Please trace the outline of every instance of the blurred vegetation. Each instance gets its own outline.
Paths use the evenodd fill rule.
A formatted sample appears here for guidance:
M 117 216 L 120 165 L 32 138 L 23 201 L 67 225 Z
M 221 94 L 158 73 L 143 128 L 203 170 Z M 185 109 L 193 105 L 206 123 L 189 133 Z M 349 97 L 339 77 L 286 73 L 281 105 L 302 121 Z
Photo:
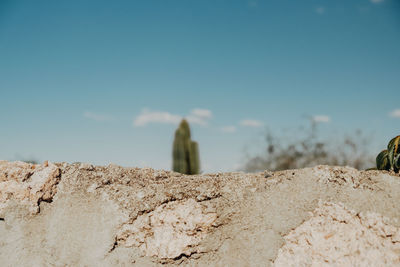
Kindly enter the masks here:
M 200 163 L 198 143 L 192 140 L 191 139 L 191 133 L 189 124 L 184 118 L 175 132 L 175 136 L 173 144 L 173 171 L 181 173 L 186 174 L 192 175 L 200 173 Z
M 346 135 L 336 140 L 330 139 L 320 139 L 318 131 L 318 123 L 312 122 L 309 127 L 299 129 L 294 137 L 286 138 L 276 135 L 269 131 L 265 134 L 266 145 L 262 154 L 255 156 L 248 156 L 243 169 L 247 172 L 252 172 L 266 170 L 272 170 L 270 171 L 304 168 L 318 165 L 347 166 L 353 167 L 357 169 L 365 169 L 375 165 L 375 160 L 372 151 L 369 151 L 370 138 L 365 136 L 361 130 L 357 130 L 351 135 Z
M 20 160 L 27 163 L 35 164 L 39 164 L 39 161 L 38 161 L 34 159 L 28 159 L 24 160 Z

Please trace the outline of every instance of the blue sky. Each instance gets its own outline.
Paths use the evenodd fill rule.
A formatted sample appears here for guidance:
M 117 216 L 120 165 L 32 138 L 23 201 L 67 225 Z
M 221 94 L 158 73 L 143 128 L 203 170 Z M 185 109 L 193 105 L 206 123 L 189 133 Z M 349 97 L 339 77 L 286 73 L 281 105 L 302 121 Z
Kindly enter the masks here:
M 276 132 L 293 131 L 313 119 L 319 121 L 321 134 L 338 136 L 360 129 L 373 135 L 373 147 L 378 150 L 385 145 L 390 137 L 400 133 L 400 3 L 395 0 L 312 0 L 298 1 L 292 0 L 134 1 L 0 1 L 0 90 L 1 94 L 0 117 L 0 159 L 34 158 L 44 160 L 73 162 L 78 161 L 106 164 L 112 162 L 126 166 L 146 166 L 169 169 L 171 165 L 171 145 L 176 124 L 183 115 L 191 120 L 193 139 L 199 142 L 203 171 L 222 171 L 235 169 L 243 163 L 245 148 L 254 151 L 261 149 L 263 132 L 268 128 Z

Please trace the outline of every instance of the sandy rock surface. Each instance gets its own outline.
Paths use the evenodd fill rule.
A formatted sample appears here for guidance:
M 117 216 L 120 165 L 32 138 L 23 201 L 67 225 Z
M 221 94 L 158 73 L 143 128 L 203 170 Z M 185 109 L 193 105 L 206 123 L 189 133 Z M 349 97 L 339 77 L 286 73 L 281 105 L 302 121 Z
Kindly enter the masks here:
M 363 266 L 399 266 L 400 188 L 400 176 L 380 171 L 360 171 L 350 168 L 322 166 L 304 169 L 251 174 L 237 173 L 222 173 L 187 176 L 172 172 L 149 169 L 125 168 L 116 165 L 96 166 L 85 163 L 80 164 L 50 163 L 35 165 L 19 162 L 0 161 L 0 266 L 158 266 L 162 265 L 203 266 Z
M 56 192 L 56 187 L 60 178 L 60 169 L 53 164 L 47 162 L 41 165 L 22 162 L 14 162 L 0 161 L 0 216 L 10 202 L 15 201 L 22 203 L 28 206 L 31 213 L 35 213 L 39 212 L 39 205 L 41 201 L 51 201 Z
M 309 265 L 324 266 L 336 265 L 343 266 L 400 266 L 400 228 L 394 226 L 387 222 L 387 219 L 376 213 L 358 213 L 346 209 L 343 204 L 326 203 L 320 203 L 318 208 L 311 213 L 311 218 L 285 236 L 285 245 L 279 250 L 278 255 L 275 261 L 275 266 L 305 266 Z
M 197 202 L 193 199 L 189 199 L 184 201 L 175 201 L 160 205 L 153 212 L 139 216 L 133 223 L 125 224 L 117 235 L 117 243 L 129 247 L 135 246 L 140 247 L 146 256 L 156 256 L 160 258 L 167 258 L 174 259 L 182 255 L 189 256 L 194 252 L 199 253 L 197 246 L 200 242 L 212 228 L 213 224 L 217 218 L 217 214 L 215 210 L 208 207 Z

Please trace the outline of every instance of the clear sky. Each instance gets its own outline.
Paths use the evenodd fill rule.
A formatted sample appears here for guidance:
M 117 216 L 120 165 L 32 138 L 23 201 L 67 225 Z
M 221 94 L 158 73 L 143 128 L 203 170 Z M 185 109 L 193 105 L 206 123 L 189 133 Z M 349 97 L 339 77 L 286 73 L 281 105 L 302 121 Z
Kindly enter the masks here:
M 312 118 L 320 123 L 322 133 L 326 135 L 350 133 L 358 128 L 373 135 L 376 147 L 384 146 L 390 137 L 400 133 L 400 0 L 230 0 L 90 1 L 10 1 L 0 0 L 0 159 L 35 158 L 41 160 L 76 162 L 80 161 L 101 164 L 115 163 L 126 166 L 147 166 L 170 169 L 172 141 L 176 125 L 183 115 L 191 121 L 193 139 L 199 142 L 203 171 L 233 170 L 243 163 L 245 148 L 257 144 L 266 128 L 273 129 L 278 133 L 285 129 L 292 132 Z

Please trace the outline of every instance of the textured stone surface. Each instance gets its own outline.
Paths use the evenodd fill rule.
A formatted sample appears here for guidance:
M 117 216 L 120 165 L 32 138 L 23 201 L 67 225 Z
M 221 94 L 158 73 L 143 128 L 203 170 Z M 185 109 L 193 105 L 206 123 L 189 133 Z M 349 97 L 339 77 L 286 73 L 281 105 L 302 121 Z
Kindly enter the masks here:
M 39 210 L 39 205 L 41 201 L 51 201 L 56 192 L 56 185 L 58 184 L 60 176 L 60 170 L 58 167 L 51 163 L 46 162 L 40 165 L 36 164 L 31 164 L 23 162 L 14 162 L 0 161 L 0 218 L 3 211 L 12 200 L 28 206 L 31 213 L 37 213 Z
M 276 260 L 274 266 L 330 266 L 400 266 L 400 228 L 389 225 L 388 220 L 379 214 L 370 212 L 364 213 L 358 213 L 354 211 L 346 209 L 343 204 L 327 203 L 320 203 L 319 207 L 312 213 L 311 218 L 299 226 L 284 237 L 286 244 L 280 249 Z
M 106 166 L 95 166 L 85 163 L 66 164 L 62 163 L 35 165 L 18 162 L 8 162 L 0 161 L 0 266 L 241 266 L 271 266 L 279 263 L 279 250 L 285 251 L 285 246 L 295 245 L 288 238 L 291 232 L 318 215 L 324 223 L 343 213 L 351 219 L 355 213 L 364 218 L 357 227 L 369 228 L 364 231 L 365 236 L 375 236 L 380 243 L 372 244 L 376 252 L 387 256 L 387 263 L 395 260 L 390 251 L 396 252 L 397 233 L 400 223 L 400 177 L 384 171 L 359 171 L 349 168 L 322 166 L 304 169 L 249 174 L 243 173 L 220 173 L 191 176 L 160 170 L 121 167 L 113 164 Z M 324 232 L 324 225 L 313 227 L 330 242 L 340 237 Z M 354 244 L 347 241 L 346 246 L 363 248 L 361 235 Z M 369 258 L 355 252 L 355 260 L 366 263 Z M 332 210 L 318 203 L 334 203 Z M 382 223 L 375 218 L 383 218 L 384 227 L 372 228 Z M 312 248 L 318 251 L 320 243 L 314 242 Z M 342 255 L 338 254 L 337 258 L 329 260 L 340 262 Z M 330 243 L 322 243 L 327 250 Z
M 193 199 L 189 199 L 185 201 L 174 201 L 159 206 L 152 212 L 140 216 L 131 224 L 125 224 L 121 230 L 117 237 L 118 242 L 128 247 L 133 246 L 140 247 L 146 256 L 156 256 L 159 258 L 176 258 L 182 255 L 190 256 L 193 252 L 199 252 L 196 247 L 211 228 L 217 217 L 215 209 L 200 204 Z

